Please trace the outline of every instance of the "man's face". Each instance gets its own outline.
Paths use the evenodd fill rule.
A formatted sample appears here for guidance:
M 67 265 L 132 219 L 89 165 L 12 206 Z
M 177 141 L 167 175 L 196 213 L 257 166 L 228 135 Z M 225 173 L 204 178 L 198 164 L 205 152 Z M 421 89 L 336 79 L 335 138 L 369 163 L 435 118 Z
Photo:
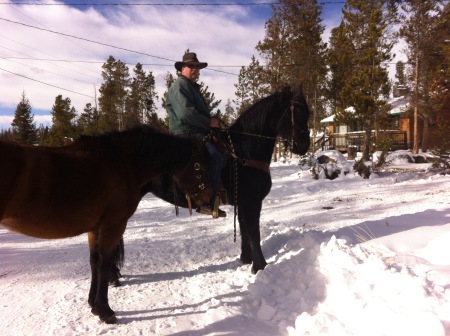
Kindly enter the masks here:
M 197 64 L 193 64 L 191 65 L 187 65 L 182 67 L 182 75 L 186 77 L 192 81 L 195 82 L 199 79 L 200 73 L 200 69 L 198 65 Z

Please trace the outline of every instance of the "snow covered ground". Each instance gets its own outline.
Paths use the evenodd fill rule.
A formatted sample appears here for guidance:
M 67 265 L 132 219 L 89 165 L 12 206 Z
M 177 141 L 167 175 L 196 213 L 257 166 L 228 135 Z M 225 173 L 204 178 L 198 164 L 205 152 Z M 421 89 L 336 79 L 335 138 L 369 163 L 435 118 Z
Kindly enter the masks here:
M 150 195 L 145 196 L 131 220 L 125 233 L 126 261 L 123 271 L 122 287 L 110 288 L 110 306 L 117 312 L 118 325 L 105 325 L 91 314 L 87 301 L 90 276 L 86 235 L 62 240 L 40 240 L 9 232 L 0 226 L 0 335 L 19 335 L 255 335 L 263 336 L 290 335 L 406 335 L 429 336 L 450 335 L 450 177 L 423 172 L 384 173 L 365 180 L 352 173 L 333 180 L 313 180 L 308 171 L 300 171 L 297 162 L 272 164 L 273 189 L 264 202 L 261 221 L 263 251 L 270 264 L 255 276 L 250 273 L 250 267 L 239 263 L 240 241 L 233 242 L 233 208 L 224 207 L 228 212 L 228 218 L 214 220 L 196 213 L 190 218 L 187 209 L 180 209 L 180 217 L 175 216 L 174 207 Z M 401 168 L 418 168 L 411 164 Z

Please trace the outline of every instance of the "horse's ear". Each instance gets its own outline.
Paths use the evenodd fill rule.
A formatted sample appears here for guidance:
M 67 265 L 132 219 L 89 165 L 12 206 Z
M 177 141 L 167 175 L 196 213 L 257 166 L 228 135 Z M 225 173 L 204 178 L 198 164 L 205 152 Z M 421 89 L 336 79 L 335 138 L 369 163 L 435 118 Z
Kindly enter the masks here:
M 290 99 L 290 98 L 292 95 L 291 87 L 290 86 L 286 86 L 282 89 L 281 93 L 283 98 Z
M 304 96 L 303 91 L 303 82 L 300 83 L 296 86 L 294 91 L 293 92 L 293 96 L 296 98 L 300 98 Z

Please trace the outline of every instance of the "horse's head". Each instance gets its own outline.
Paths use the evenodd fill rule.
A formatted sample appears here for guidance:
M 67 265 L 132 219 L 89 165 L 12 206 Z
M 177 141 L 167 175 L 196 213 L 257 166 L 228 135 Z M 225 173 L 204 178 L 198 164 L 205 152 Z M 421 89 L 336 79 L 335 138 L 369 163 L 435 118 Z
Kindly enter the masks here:
M 278 135 L 286 139 L 290 139 L 292 146 L 292 152 L 296 154 L 303 155 L 308 151 L 310 144 L 310 139 L 308 126 L 309 110 L 306 100 L 303 94 L 302 85 L 300 85 L 296 90 L 292 91 L 290 87 L 284 88 L 281 93 L 282 105 L 284 110 L 277 126 Z
M 193 148 L 191 158 L 184 168 L 174 172 L 173 177 L 179 187 L 186 195 L 194 200 L 197 205 L 201 205 L 209 203 L 213 193 L 208 171 L 207 160 L 204 152 L 203 141 L 200 139 L 193 139 Z

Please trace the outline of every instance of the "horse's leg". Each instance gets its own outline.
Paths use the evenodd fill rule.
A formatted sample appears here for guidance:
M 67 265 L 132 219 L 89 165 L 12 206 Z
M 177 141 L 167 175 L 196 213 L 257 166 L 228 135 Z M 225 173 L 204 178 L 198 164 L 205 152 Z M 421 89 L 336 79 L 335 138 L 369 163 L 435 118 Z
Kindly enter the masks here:
M 98 278 L 99 258 L 98 243 L 98 239 L 97 234 L 93 232 L 88 232 L 88 236 L 90 255 L 91 279 L 91 283 L 89 293 L 88 302 L 91 308 L 93 309 L 96 298 L 98 283 Z
M 260 243 L 260 234 L 259 221 L 262 204 L 262 201 L 250 201 L 244 200 L 239 206 L 238 213 L 241 235 L 241 258 L 242 262 L 247 263 L 253 262 L 252 269 L 252 273 L 256 274 L 260 270 L 264 269 L 267 263 L 263 255 Z
M 244 229 L 250 225 L 246 223 L 246 221 L 244 217 L 239 210 L 238 214 L 238 218 L 240 227 L 241 239 L 241 250 L 240 259 L 243 264 L 252 264 L 253 260 L 252 253 L 252 249 L 250 243 L 249 235 L 246 233 L 246 229 Z
M 108 301 L 108 287 L 115 251 L 119 242 L 122 232 L 114 239 L 114 235 L 112 231 L 107 233 L 107 238 L 96 232 L 89 232 L 88 236 L 91 253 L 91 264 L 92 278 L 88 301 L 90 306 L 92 307 L 92 313 L 99 316 L 100 320 L 109 324 L 116 323 L 117 319 L 114 312 L 110 307 Z

